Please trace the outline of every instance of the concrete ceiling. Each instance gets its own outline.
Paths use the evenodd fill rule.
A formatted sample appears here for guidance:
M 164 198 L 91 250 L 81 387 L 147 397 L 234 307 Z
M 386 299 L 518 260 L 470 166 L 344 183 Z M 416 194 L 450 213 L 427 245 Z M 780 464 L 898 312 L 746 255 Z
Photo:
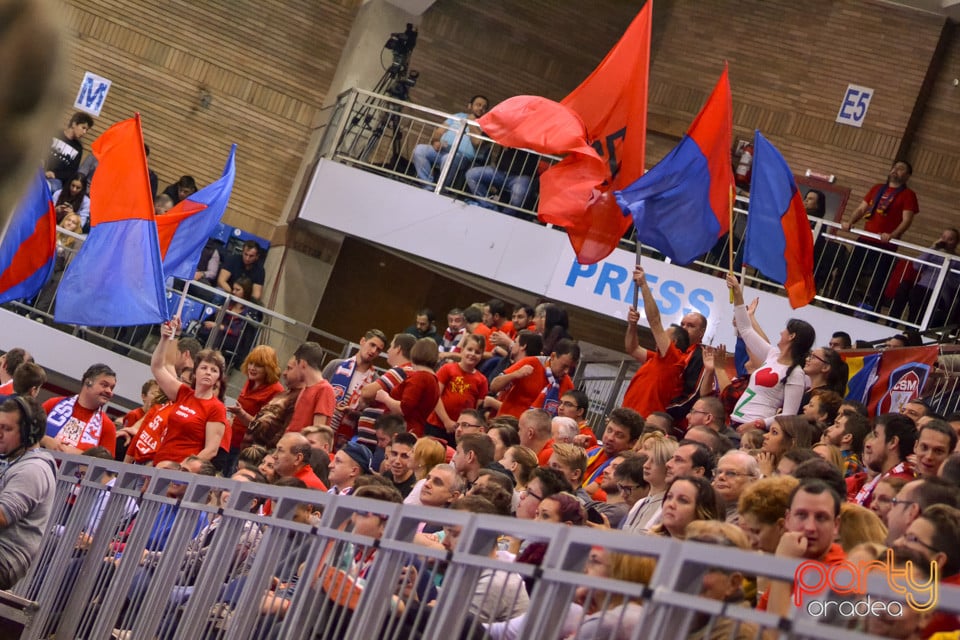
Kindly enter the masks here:
M 960 0 L 882 0 L 888 4 L 904 6 L 923 11 L 947 17 L 955 21 L 960 21 Z

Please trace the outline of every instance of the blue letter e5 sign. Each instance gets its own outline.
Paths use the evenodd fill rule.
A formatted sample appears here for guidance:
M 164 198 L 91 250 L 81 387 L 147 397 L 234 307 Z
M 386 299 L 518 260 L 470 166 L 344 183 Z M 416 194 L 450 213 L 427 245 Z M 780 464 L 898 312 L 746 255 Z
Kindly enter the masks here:
M 866 116 L 870 101 L 874 93 L 873 89 L 851 84 L 847 89 L 839 110 L 836 120 L 836 122 L 856 127 L 861 127 Z

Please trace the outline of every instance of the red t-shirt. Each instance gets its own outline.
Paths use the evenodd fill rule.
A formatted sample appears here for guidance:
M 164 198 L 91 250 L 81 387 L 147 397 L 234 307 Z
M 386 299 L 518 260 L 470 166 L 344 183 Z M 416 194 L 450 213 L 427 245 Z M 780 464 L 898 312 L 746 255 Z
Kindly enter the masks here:
M 490 337 L 492 333 L 492 329 L 484 324 L 483 323 L 479 323 L 472 333 L 484 337 L 485 343 L 485 353 L 490 353 L 493 349 L 493 345 Z
M 144 417 L 136 434 L 127 450 L 127 455 L 131 456 L 136 464 L 145 464 L 152 461 L 155 453 L 166 432 L 167 416 L 173 404 L 168 402 L 163 404 L 154 404 Z
M 825 553 L 818 561 L 828 567 L 836 565 L 846 560 L 846 554 L 841 546 L 834 542 Z M 756 608 L 760 611 L 767 611 L 769 600 L 769 588 L 760 597 Z
M 537 356 L 531 356 L 522 359 L 505 369 L 504 374 L 512 373 L 527 365 L 533 366 L 533 373 L 523 378 L 515 379 L 507 390 L 501 393 L 501 408 L 497 415 L 511 415 L 519 418 L 523 412 L 543 401 L 540 397 L 548 383 L 544 365 Z M 573 389 L 573 384 L 569 376 L 565 376 L 560 382 L 558 398 L 568 391 Z
M 545 467 L 549 465 L 549 461 L 553 454 L 554 439 L 552 438 L 547 441 L 537 455 L 538 461 L 538 466 Z
M 427 419 L 435 407 L 440 395 L 437 377 L 432 371 L 413 370 L 407 374 L 407 378 L 390 393 L 390 397 L 401 402 L 401 411 L 406 423 L 407 431 L 413 433 L 418 437 L 422 437 Z
M 313 424 L 316 413 L 325 416 L 329 421 L 334 414 L 336 408 L 335 393 L 331 384 L 324 379 L 317 383 L 303 389 L 297 400 L 291 419 L 285 432 L 299 432 L 305 427 Z
M 315 473 L 309 465 L 305 465 L 293 476 L 304 482 L 308 488 L 315 489 L 326 492 L 327 488 L 319 477 Z
M 143 418 L 146 412 L 143 407 L 139 407 L 125 414 L 122 422 L 124 427 L 132 427 L 138 421 Z
M 654 412 L 663 411 L 671 400 L 681 393 L 685 358 L 683 353 L 671 342 L 665 356 L 661 357 L 658 351 L 647 351 L 647 359 L 634 376 L 629 385 L 625 394 L 622 406 L 635 410 L 645 418 Z
M 154 455 L 154 464 L 169 460 L 179 463 L 186 457 L 200 453 L 206 446 L 206 428 L 208 423 L 216 423 L 227 424 L 225 407 L 221 401 L 215 397 L 207 399 L 197 399 L 193 390 L 185 384 L 181 384 L 176 399 L 171 403 L 171 407 L 167 415 L 167 426 L 166 431 Z
M 260 409 L 275 396 L 284 391 L 282 384 L 278 382 L 252 390 L 251 383 L 248 379 L 237 399 L 237 404 L 247 413 L 252 416 L 256 416 Z M 247 428 L 234 417 L 230 427 L 230 439 L 229 450 L 240 449 Z
M 485 376 L 476 371 L 468 373 L 463 370 L 459 363 L 452 362 L 441 367 L 437 374 L 437 380 L 444 387 L 439 397 L 447 414 L 452 420 L 456 421 L 463 409 L 476 408 L 480 400 L 488 394 L 488 382 Z M 442 422 L 434 410 L 428 421 L 432 424 L 442 427 Z
M 13 394 L 13 379 L 4 384 L 0 385 L 0 395 L 9 395 Z
M 887 200 L 897 189 L 880 183 L 871 188 L 864 200 L 868 204 L 867 215 L 870 216 L 865 223 L 865 230 L 871 232 L 879 234 L 884 233 L 891 233 L 901 224 L 904 211 L 911 211 L 915 214 L 919 212 L 918 202 L 915 192 L 908 188 L 904 188 L 898 192 L 886 203 L 882 202 L 875 213 L 870 215 L 882 187 L 887 186 L 883 199 Z
M 46 435 L 83 451 L 99 446 L 105 447 L 111 455 L 115 455 L 116 445 L 116 429 L 115 425 L 105 412 L 101 412 L 101 422 L 99 430 L 89 423 L 99 410 L 92 410 L 82 407 L 78 399 L 74 404 L 70 417 L 60 426 L 54 423 L 51 413 L 57 405 L 70 398 L 62 396 L 52 398 L 43 403 L 43 407 L 48 417 L 46 431 Z
M 591 449 L 599 444 L 592 428 L 586 421 L 579 423 L 579 434 L 587 437 L 588 440 L 584 448 L 587 449 Z

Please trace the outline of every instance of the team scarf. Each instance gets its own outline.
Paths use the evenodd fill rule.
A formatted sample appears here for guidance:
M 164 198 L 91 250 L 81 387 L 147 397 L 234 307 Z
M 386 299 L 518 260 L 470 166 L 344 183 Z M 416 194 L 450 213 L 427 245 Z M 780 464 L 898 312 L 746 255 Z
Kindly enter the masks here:
M 870 498 L 879 482 L 885 478 L 895 475 L 907 472 L 909 468 L 905 461 L 900 463 L 885 473 L 878 474 L 869 482 L 862 487 L 855 497 L 854 502 L 859 505 L 865 505 L 868 498 Z
M 878 214 L 882 217 L 885 217 L 889 208 L 899 193 L 905 190 L 906 186 L 902 185 L 894 189 L 889 193 L 887 193 L 890 188 L 888 184 L 884 184 L 882 188 L 879 190 L 870 210 L 864 217 L 869 220 L 874 214 Z
M 460 347 L 459 347 L 461 340 L 466 333 L 466 327 L 462 327 L 456 332 L 451 331 L 450 327 L 447 327 L 444 333 L 441 344 L 441 351 L 446 352 L 456 353 L 460 351 Z
M 333 375 L 331 382 L 335 395 L 336 404 L 343 402 L 350 384 L 357 362 L 355 357 L 345 360 L 338 366 Z
M 540 393 L 543 398 L 542 406 L 540 407 L 552 416 L 556 418 L 560 401 L 560 383 L 549 366 L 550 359 L 547 359 L 542 362 L 547 380 L 547 384 Z
M 72 446 L 77 446 L 82 443 L 92 443 L 95 447 L 99 442 L 102 430 L 103 411 L 102 407 L 95 412 L 89 422 L 85 423 L 73 418 L 73 410 L 79 396 L 75 395 L 60 402 L 51 410 L 47 417 L 47 435 Z

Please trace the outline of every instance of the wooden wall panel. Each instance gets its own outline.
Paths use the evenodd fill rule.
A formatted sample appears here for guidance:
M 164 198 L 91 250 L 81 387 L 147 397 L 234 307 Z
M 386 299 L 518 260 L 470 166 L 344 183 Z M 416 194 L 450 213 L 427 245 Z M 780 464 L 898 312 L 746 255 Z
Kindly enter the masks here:
M 237 181 L 225 222 L 271 238 L 310 135 L 310 127 L 323 101 L 360 0 L 287 0 L 265 3 L 248 0 L 157 0 L 64 0 L 64 19 L 75 39 L 68 78 L 74 91 L 85 71 L 93 71 L 114 81 L 104 109 L 85 145 L 112 123 L 141 112 L 145 139 L 151 147 L 150 167 L 159 174 L 161 189 L 184 174 L 194 175 L 202 185 L 219 177 L 231 142 L 238 142 Z M 211 97 L 206 109 L 199 103 L 204 92 Z

